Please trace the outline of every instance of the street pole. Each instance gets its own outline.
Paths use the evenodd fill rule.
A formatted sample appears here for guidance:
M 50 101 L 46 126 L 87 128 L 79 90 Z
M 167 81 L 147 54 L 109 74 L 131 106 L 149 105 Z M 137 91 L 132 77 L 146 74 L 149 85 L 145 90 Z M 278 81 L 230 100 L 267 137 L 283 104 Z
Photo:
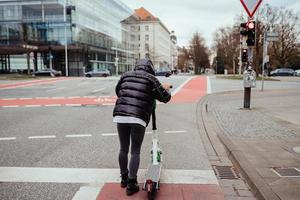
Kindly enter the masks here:
M 244 87 L 244 108 L 249 109 L 250 109 L 251 99 L 251 87 Z M 253 58 L 253 47 L 248 47 L 248 69 L 245 70 L 249 70 L 251 65 L 251 67 L 252 71 L 253 69 L 252 70 Z
M 66 11 L 66 6 L 67 0 L 65 0 L 64 3 L 63 10 L 64 8 L 64 31 L 65 47 L 65 66 L 66 76 L 69 76 L 68 67 L 68 51 L 67 47 L 68 49 L 67 44 L 67 26 Z
M 263 38 L 263 55 L 262 70 L 262 82 L 261 91 L 265 90 L 264 89 L 264 66 L 266 62 L 266 58 L 268 51 L 267 53 L 268 49 L 268 45 L 267 36 L 267 32 L 265 32 Z

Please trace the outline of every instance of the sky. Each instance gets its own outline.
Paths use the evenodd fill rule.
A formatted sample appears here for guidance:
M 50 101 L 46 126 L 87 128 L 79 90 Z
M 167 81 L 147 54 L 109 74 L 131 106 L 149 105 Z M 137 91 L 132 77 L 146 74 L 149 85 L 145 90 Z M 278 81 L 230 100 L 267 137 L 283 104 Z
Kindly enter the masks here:
M 234 22 L 235 17 L 242 14 L 246 17 L 247 14 L 239 0 L 121 0 L 129 7 L 132 9 L 143 7 L 149 11 L 155 16 L 159 18 L 167 27 L 170 31 L 174 30 L 177 37 L 179 46 L 187 45 L 193 34 L 197 31 L 205 38 L 207 46 L 210 47 L 213 43 L 213 34 L 219 27 L 226 26 L 232 26 Z M 294 10 L 300 13 L 300 0 L 263 0 L 262 5 L 267 3 L 273 6 L 282 7 L 286 7 Z M 247 1 L 252 1 L 250 0 L 244 0 Z M 252 0 L 255 1 L 259 0 Z

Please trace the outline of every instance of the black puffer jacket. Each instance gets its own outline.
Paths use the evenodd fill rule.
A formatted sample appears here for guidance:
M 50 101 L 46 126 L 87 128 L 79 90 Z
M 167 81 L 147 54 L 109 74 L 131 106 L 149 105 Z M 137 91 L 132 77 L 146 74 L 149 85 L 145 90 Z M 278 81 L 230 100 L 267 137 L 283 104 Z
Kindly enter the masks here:
M 145 121 L 148 126 L 155 99 L 160 101 L 166 103 L 172 98 L 169 92 L 163 88 L 161 84 L 158 80 L 154 75 L 155 73 L 152 66 L 153 66 L 151 61 L 147 59 L 142 59 L 135 65 L 134 71 L 130 71 L 123 74 L 118 83 L 115 90 L 118 97 L 113 113 L 113 116 L 129 116 L 136 117 Z

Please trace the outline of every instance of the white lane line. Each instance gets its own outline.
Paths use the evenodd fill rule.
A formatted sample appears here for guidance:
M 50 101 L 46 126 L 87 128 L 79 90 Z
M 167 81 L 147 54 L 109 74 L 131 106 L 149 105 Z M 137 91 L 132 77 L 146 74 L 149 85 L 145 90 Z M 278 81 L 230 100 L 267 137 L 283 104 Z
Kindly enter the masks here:
M 57 137 L 54 135 L 47 135 L 45 136 L 31 136 L 27 138 L 29 139 L 52 139 Z
M 104 134 L 100 134 L 105 137 L 112 136 L 117 136 L 119 134 L 115 133 L 102 133 Z
M 11 106 L 1 106 L 4 108 L 14 108 L 21 107 L 17 105 L 13 105 Z
M 98 184 L 94 186 L 86 186 L 80 187 L 80 188 L 76 193 L 72 199 L 73 200 L 88 200 L 97 199 L 97 197 L 99 194 L 101 190 L 104 185 L 105 184 Z
M 116 104 L 112 103 L 104 103 L 101 105 L 106 106 L 112 106 Z
M 69 99 L 82 98 L 79 96 L 75 96 L 71 97 L 68 97 L 68 99 Z
M 180 130 L 176 131 L 164 131 L 164 133 L 186 133 L 188 131 L 184 130 Z
M 4 100 L 16 100 L 18 98 L 3 98 L 5 99 L 1 99 Z
M 67 135 L 64 137 L 69 138 L 75 138 L 88 137 L 92 137 L 92 135 L 90 134 L 74 134 L 72 135 Z
M 48 107 L 54 107 L 63 106 L 60 104 L 49 104 L 44 106 Z
M 65 87 L 59 87 L 61 88 L 56 88 L 48 90 L 46 91 L 48 92 L 52 91 L 61 90 L 65 89 Z
M 19 98 L 19 100 L 32 100 L 34 98 Z
M 49 99 L 49 97 L 37 97 L 34 99 Z
M 52 99 L 65 99 L 65 97 L 52 97 Z
M 93 90 L 92 93 L 96 93 L 104 90 L 107 88 L 99 88 L 101 89 Z
M 84 98 L 96 98 L 96 96 L 84 96 Z
M 207 76 L 207 94 L 211 94 L 212 93 L 211 84 L 210 78 L 211 77 Z
M 81 104 L 66 104 L 66 106 L 74 107 L 78 107 L 83 105 Z
M 16 137 L 3 137 L 5 138 L 0 138 L 0 141 L 7 141 L 12 140 L 16 140 Z
M 41 168 L 19 167 L 0 167 L 0 182 L 26 182 L 33 183 L 31 182 L 40 183 L 86 183 L 90 184 L 95 183 L 104 183 L 109 182 L 116 183 L 120 181 L 120 173 L 119 169 L 99 169 L 77 168 Z M 161 175 L 161 182 L 164 183 L 191 184 L 213 184 L 218 185 L 218 182 L 213 170 L 181 170 L 163 169 Z M 138 172 L 138 182 L 143 182 L 146 173 L 146 169 L 140 169 Z
M 24 107 L 32 108 L 37 107 L 41 107 L 41 105 L 25 105 Z
M 189 78 L 183 83 L 172 92 L 171 95 L 173 96 L 180 91 L 183 87 L 185 85 L 192 79 L 195 77 L 191 77 Z

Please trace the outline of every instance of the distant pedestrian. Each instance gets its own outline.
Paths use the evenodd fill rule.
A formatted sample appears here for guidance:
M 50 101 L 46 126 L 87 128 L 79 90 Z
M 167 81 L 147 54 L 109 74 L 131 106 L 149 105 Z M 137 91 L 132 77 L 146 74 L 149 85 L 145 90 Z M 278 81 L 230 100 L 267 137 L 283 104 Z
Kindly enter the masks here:
M 123 74 L 118 83 L 115 89 L 118 98 L 113 112 L 113 121 L 117 123 L 117 127 L 120 145 L 119 158 L 118 157 L 121 176 L 121 187 L 126 187 L 126 194 L 131 195 L 139 191 L 139 187 L 137 183 L 137 174 L 140 162 L 140 153 L 141 147 L 145 133 L 145 130 L 149 122 L 152 111 L 154 107 L 154 103 L 156 99 L 162 102 L 167 103 L 171 98 L 169 90 L 172 85 L 166 84 L 162 85 L 156 77 L 151 60 L 147 59 L 141 59 L 135 66 L 134 71 L 130 71 Z M 128 155 L 130 143 L 131 143 L 131 157 L 128 167 Z

